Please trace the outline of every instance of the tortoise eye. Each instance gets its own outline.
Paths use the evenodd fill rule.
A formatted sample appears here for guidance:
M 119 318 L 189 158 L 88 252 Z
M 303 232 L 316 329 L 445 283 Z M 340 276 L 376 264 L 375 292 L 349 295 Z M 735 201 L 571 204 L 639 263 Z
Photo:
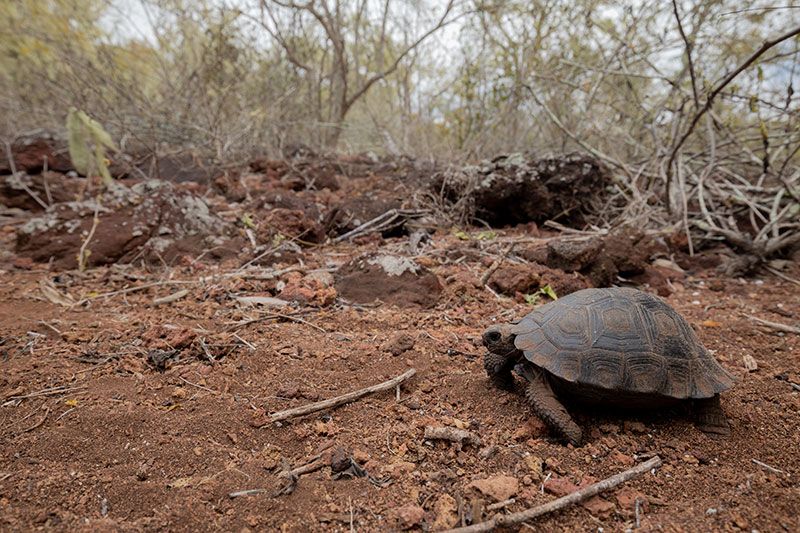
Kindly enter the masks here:
M 486 341 L 492 343 L 496 343 L 500 341 L 502 336 L 500 332 L 496 331 L 491 331 L 487 333 L 485 337 Z

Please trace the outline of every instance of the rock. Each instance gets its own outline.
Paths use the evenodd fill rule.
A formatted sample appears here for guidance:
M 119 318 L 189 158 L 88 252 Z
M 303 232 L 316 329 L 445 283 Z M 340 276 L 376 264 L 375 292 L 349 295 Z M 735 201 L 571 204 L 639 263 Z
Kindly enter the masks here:
M 442 286 L 435 274 L 408 258 L 381 254 L 367 254 L 351 261 L 340 268 L 336 274 L 336 288 L 341 296 L 351 301 L 359 303 L 371 303 L 377 300 L 400 307 L 417 306 L 427 308 L 435 305 L 442 291 Z
M 336 289 L 328 285 L 318 277 L 307 276 L 303 277 L 298 273 L 294 272 L 289 274 L 280 294 L 283 299 L 296 302 L 303 304 L 324 307 L 332 304 L 338 295 Z
M 344 471 L 351 466 L 351 458 L 347 450 L 342 447 L 336 447 L 331 454 L 330 461 L 331 470 L 335 473 Z
M 504 475 L 499 475 L 485 479 L 474 481 L 467 485 L 466 489 L 473 489 L 485 496 L 489 497 L 496 501 L 502 501 L 510 498 L 518 492 L 519 488 L 519 483 L 517 479 L 513 477 Z
M 543 265 L 533 264 L 521 265 L 514 264 L 501 267 L 489 278 L 489 286 L 498 293 L 510 296 L 533 294 L 542 287 L 549 284 L 559 297 L 591 286 L 585 278 L 580 273 L 569 274 L 561 270 L 549 268 Z
M 405 461 L 398 461 L 384 466 L 383 469 L 387 473 L 395 475 L 408 473 L 413 472 L 416 468 L 416 464 L 411 462 Z
M 275 208 L 268 211 L 261 220 L 256 221 L 259 235 L 269 240 L 273 240 L 277 238 L 288 238 L 298 242 L 313 243 L 319 243 L 324 241 L 325 237 L 322 226 L 302 210 L 292 209 Z
M 640 508 L 646 512 L 649 510 L 649 498 L 643 493 L 631 488 L 626 487 L 617 491 L 615 497 L 619 506 L 623 509 L 631 511 L 635 511 L 636 500 L 639 500 L 640 504 Z
M 565 496 L 578 490 L 578 486 L 565 478 L 559 477 L 553 477 L 545 482 L 544 483 L 544 490 L 559 497 Z
M 748 372 L 753 372 L 758 370 L 758 364 L 756 360 L 750 354 L 745 354 L 743 357 L 743 364 L 745 368 Z
M 516 429 L 512 435 L 512 438 L 517 441 L 522 441 L 534 438 L 538 438 L 547 434 L 548 430 L 545 424 L 537 417 L 530 417 L 523 425 Z
M 647 433 L 647 427 L 642 423 L 638 421 L 624 421 L 623 425 L 625 432 L 642 433 Z
M 539 480 L 543 478 L 543 461 L 540 457 L 533 455 L 528 455 L 524 457 L 524 461 L 531 475 L 535 480 Z
M 401 529 L 410 529 L 420 524 L 425 516 L 425 512 L 423 508 L 417 505 L 408 504 L 401 507 L 396 508 L 390 511 L 390 515 Z
M 601 518 L 610 516 L 613 512 L 615 508 L 615 505 L 599 496 L 595 496 L 580 504 L 593 515 Z
M 514 296 L 516 293 L 527 294 L 532 294 L 539 288 L 541 279 L 538 273 L 529 265 L 513 264 L 499 267 L 489 279 L 489 286 L 497 292 L 501 294 Z
M 444 194 L 445 200 L 454 203 L 468 198 L 467 204 L 473 206 L 473 212 L 467 213 L 498 227 L 530 222 L 540 223 L 552 219 L 580 223 L 588 215 L 595 212 L 595 201 L 605 196 L 605 185 L 610 183 L 610 173 L 600 161 L 582 154 L 572 154 L 560 157 L 535 160 L 520 154 L 510 154 L 469 166 L 440 172 L 433 176 L 430 186 L 438 195 Z
M 20 172 L 15 175 L 0 176 L 0 204 L 10 208 L 17 208 L 32 211 L 43 212 L 48 205 L 76 200 L 81 190 L 86 184 L 85 180 L 78 178 L 70 178 L 58 173 L 49 171 L 38 175 L 30 175 Z
M 237 254 L 238 250 L 230 245 L 231 228 L 209 211 L 206 203 L 199 196 L 179 190 L 169 183 L 152 180 L 129 187 L 115 182 L 105 191 L 99 203 L 95 200 L 59 203 L 40 217 L 31 219 L 17 230 L 16 249 L 19 254 L 40 262 L 47 262 L 52 259 L 57 269 L 72 269 L 78 266 L 77 256 L 93 225 L 94 213 L 98 213 L 98 222 L 91 240 L 86 247 L 86 266 L 94 266 L 127 261 L 139 258 L 160 263 L 173 261 L 185 254 L 198 255 L 208 248 L 215 248 L 211 255 L 219 258 L 223 254 Z
M 370 456 L 367 452 L 360 449 L 354 449 L 353 452 L 353 459 L 360 464 L 364 464 L 370 460 Z
M 682 459 L 685 463 L 693 465 L 698 465 L 700 461 L 699 460 L 698 458 L 691 454 L 683 454 Z
M 616 282 L 618 275 L 629 277 L 642 275 L 650 265 L 649 260 L 660 248 L 652 238 L 640 230 L 627 226 L 623 226 L 604 236 L 591 237 L 587 240 L 578 240 L 562 238 L 548 241 L 548 249 L 547 266 L 569 272 L 579 272 L 587 276 L 594 287 L 607 287 Z M 683 275 L 671 270 L 673 276 L 678 277 Z
M 431 531 L 438 531 L 452 528 L 458 525 L 459 519 L 457 511 L 457 503 L 455 499 L 448 494 L 441 494 L 436 500 L 433 505 L 433 510 L 434 518 L 430 526 Z
M 44 167 L 46 161 L 48 170 L 64 173 L 74 169 L 69 156 L 66 142 L 48 133 L 38 133 L 34 135 L 21 137 L 11 143 L 11 151 L 16 171 L 32 174 L 40 172 Z M 10 174 L 12 169 L 4 147 L 0 152 L 0 174 Z
M 608 456 L 615 462 L 622 465 L 628 466 L 632 466 L 635 462 L 632 456 L 623 453 L 618 450 L 613 450 Z
M 388 352 L 395 356 L 398 356 L 413 348 L 415 344 L 415 339 L 412 335 L 402 332 L 395 335 L 386 342 L 383 347 L 383 350 Z
M 619 425 L 612 423 L 606 423 L 608 424 L 603 424 L 599 425 L 599 429 L 604 433 L 616 434 L 619 433 L 620 429 Z

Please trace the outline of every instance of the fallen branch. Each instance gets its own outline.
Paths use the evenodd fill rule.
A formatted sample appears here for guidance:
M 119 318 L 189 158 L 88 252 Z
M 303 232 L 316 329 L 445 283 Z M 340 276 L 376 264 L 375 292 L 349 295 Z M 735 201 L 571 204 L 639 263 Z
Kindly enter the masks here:
M 391 389 L 410 378 L 416 374 L 416 369 L 412 368 L 400 375 L 385 382 L 352 392 L 330 399 L 287 410 L 276 412 L 269 416 L 269 422 L 276 422 L 299 416 L 342 405 L 352 402 L 374 392 L 379 392 Z
M 513 250 L 516 244 L 517 243 L 512 242 L 502 255 L 492 263 L 488 269 L 483 274 L 480 279 L 480 285 L 485 286 L 488 282 L 489 278 L 493 275 L 503 262 Z
M 760 461 L 753 458 L 752 461 L 755 464 L 773 473 L 778 474 L 785 474 L 785 472 L 779 469 L 773 467 L 765 463 Z
M 450 427 L 438 427 L 426 426 L 424 429 L 424 439 L 429 440 L 443 440 L 458 443 L 459 445 L 468 444 L 472 444 L 475 446 L 480 446 L 481 442 L 478 436 L 468 431 Z
M 769 327 L 776 330 L 789 333 L 800 334 L 800 328 L 766 320 L 750 315 L 745 315 L 750 319 L 758 323 Z
M 280 473 L 278 477 L 285 478 L 295 479 L 302 475 L 317 471 L 329 464 L 329 461 L 325 461 L 324 459 L 317 459 L 317 460 L 291 470 L 292 471 L 284 471 Z
M 153 306 L 157 306 L 172 303 L 177 301 L 183 298 L 189 294 L 189 290 L 183 289 L 178 291 L 167 296 L 154 299 L 151 304 Z
M 498 527 L 505 527 L 522 523 L 545 514 L 560 510 L 588 499 L 602 492 L 615 487 L 626 481 L 640 476 L 655 468 L 660 467 L 663 461 L 657 456 L 630 469 L 583 488 L 568 495 L 545 504 L 520 512 L 498 516 L 485 522 L 465 527 L 447 530 L 447 533 L 473 533 L 490 531 Z
M 382 214 L 362 224 L 350 231 L 333 239 L 333 243 L 338 243 L 355 237 L 371 233 L 388 229 L 394 224 L 399 224 L 398 219 L 405 218 L 409 218 L 417 216 L 421 216 L 425 212 L 416 210 L 391 209 Z
M 248 489 L 246 490 L 236 491 L 228 494 L 229 498 L 233 499 L 233 498 L 245 496 L 256 495 L 268 492 L 270 492 L 269 489 Z
M 517 502 L 515 498 L 511 498 L 506 500 L 491 504 L 486 507 L 486 511 L 490 512 L 499 510 L 504 508 Z

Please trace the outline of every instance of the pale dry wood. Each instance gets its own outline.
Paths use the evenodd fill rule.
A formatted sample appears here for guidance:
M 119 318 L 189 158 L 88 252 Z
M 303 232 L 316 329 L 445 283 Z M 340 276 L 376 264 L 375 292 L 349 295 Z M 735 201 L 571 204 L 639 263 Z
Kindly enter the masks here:
M 319 470 L 329 463 L 323 459 L 318 459 L 307 464 L 288 471 L 281 472 L 278 477 L 285 478 L 295 479 L 300 476 L 309 473 Z
M 443 440 L 460 444 L 472 444 L 479 447 L 481 442 L 477 435 L 465 430 L 449 427 L 438 427 L 426 426 L 424 429 L 424 439 L 429 440 Z
M 752 462 L 757 465 L 773 473 L 778 474 L 785 474 L 785 472 L 779 469 L 773 467 L 765 463 L 755 459 L 752 459 Z
M 400 375 L 385 382 L 352 392 L 330 399 L 274 413 L 269 416 L 269 422 L 276 422 L 326 409 L 340 406 L 357 400 L 369 394 L 388 390 L 416 375 L 416 369 L 412 368 Z
M 183 289 L 164 297 L 154 299 L 152 302 L 152 306 L 157 306 L 172 303 L 177 301 L 183 298 L 189 294 L 189 290 Z
M 512 242 L 509 246 L 499 258 L 495 260 L 487 270 L 483 274 L 480 279 L 480 285 L 485 286 L 488 282 L 489 278 L 494 274 L 508 256 L 513 250 L 516 244 L 517 243 Z
M 800 328 L 784 324 L 761 319 L 757 317 L 750 315 L 745 315 L 750 319 L 758 323 L 769 327 L 776 330 L 788 333 L 800 334 Z
M 662 465 L 660 457 L 656 456 L 647 461 L 606 479 L 583 488 L 568 495 L 545 504 L 520 512 L 498 516 L 485 522 L 465 527 L 447 530 L 447 533 L 474 533 L 490 531 L 498 527 L 505 527 L 522 523 L 543 515 L 560 510 L 588 499 L 602 492 L 613 488 L 629 480 L 640 476 Z

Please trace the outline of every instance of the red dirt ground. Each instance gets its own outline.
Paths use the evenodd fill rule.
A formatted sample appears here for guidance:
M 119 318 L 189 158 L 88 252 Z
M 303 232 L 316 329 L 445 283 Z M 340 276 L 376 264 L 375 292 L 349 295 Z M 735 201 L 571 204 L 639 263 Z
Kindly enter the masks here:
M 795 326 L 800 316 L 800 287 L 780 278 L 718 279 L 709 271 L 675 280 L 668 301 L 696 327 L 699 337 L 739 382 L 721 400 L 733 426 L 730 438 L 714 439 L 696 430 L 685 412 L 632 414 L 572 409 L 588 440 L 576 449 L 557 443 L 529 413 L 521 395 L 492 389 L 482 368 L 480 333 L 490 323 L 524 315 L 531 306 L 475 286 L 487 265 L 477 260 L 450 261 L 446 253 L 431 253 L 421 260 L 441 279 L 445 291 L 434 309 L 396 308 L 391 303 L 357 306 L 339 300 L 329 307 L 261 311 L 239 307 L 229 294 L 267 294 L 277 283 L 210 267 L 197 274 L 184 267 L 154 272 L 118 267 L 94 269 L 82 274 L 6 268 L 0 276 L 0 530 L 237 531 L 380 531 L 410 525 L 424 531 L 454 525 L 487 498 L 466 487 L 473 481 L 505 474 L 519 481 L 507 513 L 552 500 L 565 479 L 576 484 L 612 475 L 655 453 L 665 460 L 660 469 L 608 493 L 588 509 L 580 505 L 536 521 L 541 530 L 624 531 L 637 527 L 632 501 L 640 497 L 640 531 L 800 531 L 800 386 L 800 336 L 760 326 L 746 315 Z M 334 396 L 386 380 L 413 366 L 419 373 L 403 386 L 399 403 L 393 393 L 379 393 L 338 408 L 262 427 L 264 414 Z M 277 495 L 284 485 L 277 475 L 285 465 L 296 467 L 334 447 L 343 447 L 367 470 L 369 477 L 333 479 L 329 467 L 301 476 L 290 494 Z M 478 448 L 423 440 L 425 425 L 467 427 L 483 440 Z M 330 247 L 307 256 L 304 271 L 341 264 L 373 245 Z M 82 304 L 66 307 L 43 299 L 39 281 L 48 279 Z M 147 362 L 148 352 L 175 348 L 179 352 L 162 373 Z M 387 345 L 400 332 L 413 338 L 413 347 L 396 357 Z M 103 293 L 165 280 L 195 281 L 99 297 Z M 173 303 L 153 307 L 152 300 L 185 288 L 189 295 Z M 429 251 L 459 244 L 452 236 L 436 234 Z M 265 488 L 261 494 L 231 498 L 229 492 Z M 748 373 L 742 359 L 753 356 L 759 369 Z M 542 479 L 549 478 L 549 491 L 541 492 Z

